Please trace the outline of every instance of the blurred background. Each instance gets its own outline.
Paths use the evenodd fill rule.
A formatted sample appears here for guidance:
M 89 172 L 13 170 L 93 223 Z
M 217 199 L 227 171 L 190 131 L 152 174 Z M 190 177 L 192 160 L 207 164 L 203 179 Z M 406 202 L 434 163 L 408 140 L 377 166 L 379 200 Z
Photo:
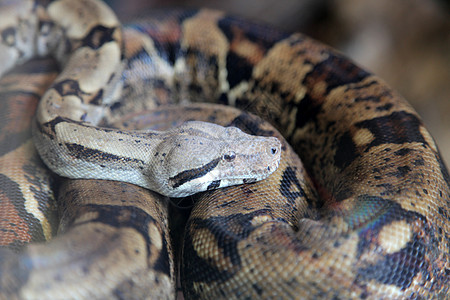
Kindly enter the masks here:
M 123 20 L 129 20 L 147 10 L 154 8 L 180 7 L 195 8 L 207 7 L 219 9 L 252 20 L 267 23 L 284 30 L 303 32 L 314 38 L 330 45 L 344 53 L 365 68 L 380 76 L 392 87 L 399 91 L 416 109 L 435 138 L 448 166 L 450 162 L 450 0 L 279 0 L 275 1 L 263 0 L 230 1 L 212 0 L 147 0 L 109 0 L 108 2 Z

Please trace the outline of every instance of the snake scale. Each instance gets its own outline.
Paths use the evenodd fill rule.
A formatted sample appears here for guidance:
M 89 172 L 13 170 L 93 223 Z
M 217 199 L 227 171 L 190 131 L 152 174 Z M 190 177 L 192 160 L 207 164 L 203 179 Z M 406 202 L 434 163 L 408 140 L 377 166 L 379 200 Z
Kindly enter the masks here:
M 438 149 L 416 112 L 402 97 L 377 78 L 332 49 L 299 33 L 289 34 L 211 10 L 154 12 L 132 25 L 123 28 L 106 5 L 94 0 L 66 1 L 7 0 L 0 2 L 0 107 L 0 245 L 0 299 L 175 299 L 177 276 L 180 280 L 184 299 L 446 299 L 449 295 L 449 253 L 450 177 Z M 171 151 L 152 148 L 152 139 L 170 139 L 146 129 L 176 131 L 184 138 L 168 142 L 184 159 L 178 160 L 163 183 L 173 189 L 152 191 L 127 182 L 153 188 L 146 179 L 127 169 L 129 164 L 142 171 L 146 155 L 132 150 L 146 143 L 156 158 L 150 164 L 164 164 Z M 167 196 L 186 196 L 172 191 L 188 186 L 207 191 L 185 198 L 194 203 L 183 231 Z M 62 71 L 49 59 L 34 60 L 5 74 L 17 64 L 49 53 L 58 61 Z M 202 148 L 203 137 L 229 141 L 236 135 L 245 138 L 218 146 L 213 142 Z M 82 174 L 69 175 L 88 168 L 104 170 L 91 177 Z M 54 176 L 39 159 L 33 141 L 46 164 L 64 177 Z M 192 166 L 191 154 L 197 150 L 202 154 Z M 104 177 L 111 169 L 125 178 Z M 222 179 L 215 171 L 231 171 Z M 211 128 L 197 136 L 198 128 Z M 232 175 L 244 174 L 234 183 Z M 197 122 L 214 122 L 224 127 Z M 242 165 L 251 167 L 240 174 Z M 73 171 L 65 175 L 65 166 Z

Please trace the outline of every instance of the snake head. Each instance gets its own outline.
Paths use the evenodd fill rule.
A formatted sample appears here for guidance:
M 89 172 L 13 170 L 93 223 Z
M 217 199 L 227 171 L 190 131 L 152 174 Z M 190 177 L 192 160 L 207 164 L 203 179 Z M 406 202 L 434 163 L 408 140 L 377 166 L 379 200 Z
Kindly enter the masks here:
M 281 155 L 281 143 L 277 138 L 248 135 L 235 127 L 223 127 L 215 124 L 195 121 L 191 121 L 168 131 L 156 151 L 158 161 L 152 164 L 154 178 L 159 178 L 159 184 L 163 190 L 158 192 L 171 197 L 181 197 L 212 189 L 234 185 L 255 182 L 266 178 L 278 168 Z

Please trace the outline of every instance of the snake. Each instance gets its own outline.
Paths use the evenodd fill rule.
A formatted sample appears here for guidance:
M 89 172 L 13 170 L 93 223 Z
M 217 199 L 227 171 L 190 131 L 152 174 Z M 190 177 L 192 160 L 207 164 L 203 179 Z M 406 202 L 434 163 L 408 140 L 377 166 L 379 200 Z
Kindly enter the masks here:
M 288 33 L 210 9 L 154 11 L 125 28 L 106 4 L 95 0 L 68 1 L 6 0 L 0 4 L 0 90 L 2 110 L 0 160 L 1 217 L 0 222 L 0 299 L 173 299 L 178 296 L 188 299 L 444 299 L 449 296 L 450 253 L 450 176 L 433 139 L 416 112 L 405 99 L 376 76 L 364 70 L 333 49 L 299 33 Z M 187 221 L 183 224 L 173 204 L 180 197 L 193 203 Z M 36 58 L 51 55 L 54 60 Z

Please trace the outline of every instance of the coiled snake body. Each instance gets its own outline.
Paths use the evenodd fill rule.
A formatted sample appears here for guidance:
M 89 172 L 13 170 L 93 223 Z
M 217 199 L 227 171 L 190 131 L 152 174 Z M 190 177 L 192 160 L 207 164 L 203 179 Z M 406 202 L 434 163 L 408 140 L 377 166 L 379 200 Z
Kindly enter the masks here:
M 22 113 L 26 112 L 40 154 L 46 164 L 62 176 L 82 179 L 59 179 L 55 185 L 35 154 L 28 131 L 10 134 L 21 141 L 9 143 L 7 130 L 15 127 L 10 113 L 6 114 L 1 133 L 1 241 L 5 248 L 0 250 L 0 299 L 135 299 L 175 297 L 175 266 L 169 234 L 168 201 L 163 195 L 184 196 L 200 190 L 185 228 L 181 254 L 180 275 L 184 297 L 197 299 L 304 298 L 314 299 L 445 298 L 449 292 L 449 236 L 450 178 L 435 143 L 412 108 L 378 78 L 361 69 L 331 49 L 300 34 L 288 34 L 240 20 L 212 10 L 174 11 L 157 14 L 122 31 L 115 17 L 103 4 L 96 1 L 58 1 L 44 5 L 37 1 L 6 1 L 0 7 L 0 75 L 29 58 L 50 53 L 65 67 L 55 80 L 54 69 L 41 70 L 35 63 L 2 79 L 0 92 L 7 108 L 36 99 L 45 91 L 41 77 L 53 82 L 41 100 L 35 121 L 30 122 L 34 101 Z M 163 118 L 165 127 L 176 126 L 162 134 L 152 131 L 133 131 Z M 60 217 L 58 236 L 46 243 L 23 246 L 27 242 L 51 238 L 55 231 L 52 220 L 57 204 Z M 232 105 L 263 117 L 278 129 L 254 116 L 230 107 L 186 103 L 207 102 Z M 245 132 L 261 137 L 250 136 L 236 129 L 189 121 L 193 119 L 241 128 Z M 118 180 L 134 183 L 160 193 L 147 190 Z M 54 186 L 58 203 L 51 202 Z M 137 112 L 152 114 L 149 120 Z M 16 83 L 18 78 L 30 84 Z M 215 189 L 237 183 L 245 184 Z

